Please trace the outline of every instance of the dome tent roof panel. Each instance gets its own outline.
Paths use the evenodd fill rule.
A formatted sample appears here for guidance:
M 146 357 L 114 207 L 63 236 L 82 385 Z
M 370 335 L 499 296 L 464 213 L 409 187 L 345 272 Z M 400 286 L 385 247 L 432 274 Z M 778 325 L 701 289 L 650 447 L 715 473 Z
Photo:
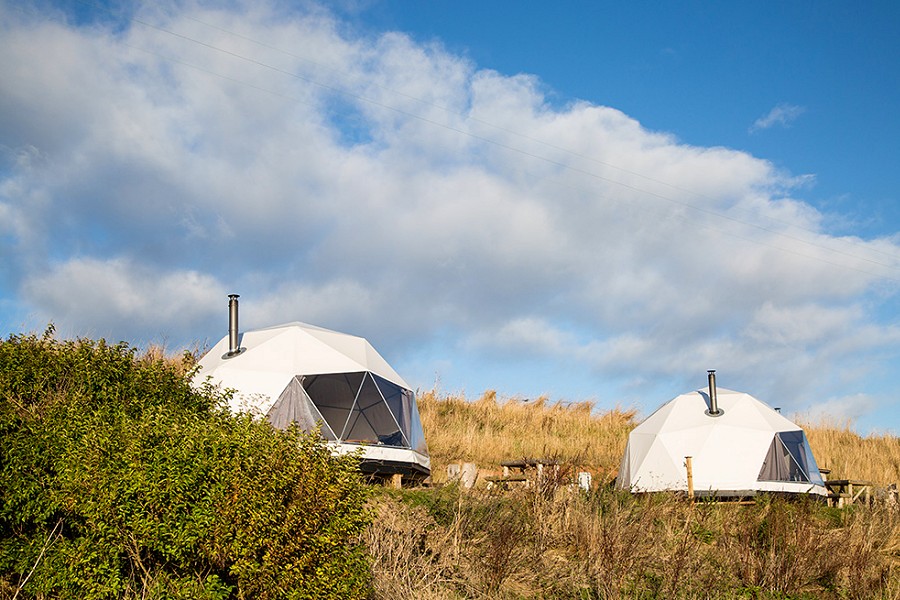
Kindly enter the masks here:
M 740 393 L 725 395 L 728 400 L 726 413 L 722 418 L 728 417 L 725 423 L 729 426 L 736 426 L 742 429 L 751 429 L 772 432 L 772 425 L 765 413 L 773 413 L 772 409 L 766 406 L 748 394 Z
M 630 441 L 623 459 L 628 461 L 628 468 L 635 468 L 643 462 L 656 438 L 655 434 L 644 434 L 633 432 L 629 439 Z
M 246 412 L 266 414 L 274 402 L 284 390 L 292 379 L 291 373 L 285 372 L 260 371 L 249 369 L 234 369 L 226 365 L 216 370 L 210 382 L 224 390 L 236 390 L 229 402 L 229 408 L 235 412 Z
M 695 394 L 684 394 L 669 403 L 670 407 L 666 414 L 665 420 L 649 425 L 644 431 L 660 433 L 683 431 L 711 425 L 709 418 L 699 418 L 698 415 L 705 417 L 704 412 L 708 407 L 702 396 Z
M 240 368 L 257 371 L 286 372 L 302 370 L 308 372 L 336 372 L 365 370 L 363 365 L 355 361 L 339 350 L 316 339 L 299 327 L 281 326 L 245 332 L 240 337 L 240 347 L 244 350 L 235 356 L 224 357 L 228 350 L 228 340 L 227 336 L 213 347 L 200 361 L 201 366 L 207 373 L 226 365 L 234 370 Z
M 761 412 L 763 416 L 773 429 L 777 431 L 793 431 L 801 429 L 798 425 L 780 413 L 759 401 L 755 400 L 761 408 Z
M 260 362 L 267 364 L 274 355 L 281 355 L 279 367 L 296 371 L 300 374 L 366 371 L 365 363 L 346 351 L 346 347 L 337 340 L 323 339 L 315 333 L 318 328 L 311 328 L 299 322 L 270 328 L 259 331 L 261 339 L 258 343 L 256 339 L 257 331 L 249 331 L 242 337 L 242 346 L 247 347 L 247 352 L 231 359 L 225 359 L 233 362 L 243 358 L 248 365 Z M 275 331 L 280 333 L 270 338 L 268 334 Z
M 673 431 L 664 431 L 660 432 L 655 436 L 671 455 L 676 460 L 679 456 L 683 462 L 684 456 L 696 456 L 702 453 L 713 430 L 712 424 L 686 429 L 681 429 Z
M 757 465 L 761 465 L 774 434 L 770 432 L 734 427 L 715 427 L 706 440 L 706 451 L 698 452 L 693 462 L 695 485 L 696 489 L 706 489 L 711 486 L 732 489 L 740 483 L 756 480 L 759 470 Z
M 227 363 L 232 368 L 243 368 L 257 371 L 290 372 L 297 374 L 317 374 L 370 371 L 402 387 L 412 389 L 403 379 L 364 338 L 332 331 L 298 322 L 245 332 L 240 337 L 240 345 L 245 351 L 233 357 L 223 358 L 228 350 L 228 336 L 218 342 L 200 361 L 204 371 L 208 373 Z
M 635 491 L 647 491 L 661 487 L 669 489 L 686 489 L 686 475 L 683 467 L 678 466 L 682 463 L 677 463 L 662 441 L 657 439 L 652 443 L 640 465 L 637 474 L 632 473 Z
M 412 389 L 365 338 L 359 337 L 314 326 L 299 322 L 294 322 L 276 327 L 301 331 L 314 340 L 338 353 L 346 359 L 360 367 L 355 369 L 343 369 L 349 372 L 355 370 L 364 370 L 372 372 L 407 389 Z M 320 372 L 342 372 L 341 368 Z
M 285 355 L 275 355 L 264 361 L 257 351 L 250 361 L 237 359 L 246 359 L 243 353 L 227 359 L 223 357 L 229 350 L 229 340 L 227 335 L 221 339 L 200 359 L 201 368 L 208 373 L 215 368 L 226 365 L 233 368 L 237 365 L 247 368 L 263 371 L 282 371 L 290 367 L 290 358 Z M 284 330 L 271 329 L 243 333 L 239 338 L 239 347 L 266 348 L 272 340 L 286 334 Z
M 671 402 L 660 406 L 652 413 L 640 424 L 632 431 L 639 433 L 645 431 L 655 432 L 658 427 L 665 423 L 671 413 L 675 409 Z

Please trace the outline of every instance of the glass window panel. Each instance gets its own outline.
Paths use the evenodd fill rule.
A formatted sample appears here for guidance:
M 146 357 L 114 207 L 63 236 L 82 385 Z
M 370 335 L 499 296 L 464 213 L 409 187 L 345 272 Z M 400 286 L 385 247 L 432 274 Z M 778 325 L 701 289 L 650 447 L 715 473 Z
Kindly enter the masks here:
M 402 388 L 376 375 L 374 377 L 385 398 L 386 402 L 397 421 L 409 447 L 424 455 L 428 455 L 427 446 L 414 393 L 410 390 Z
M 808 473 L 807 454 L 805 450 L 806 441 L 802 431 L 782 432 L 775 434 L 760 471 L 758 481 L 811 482 Z
M 378 388 L 373 381 L 371 373 L 367 373 L 357 399 L 357 404 L 360 409 L 364 411 L 369 409 L 377 405 L 384 405 L 384 400 Z
M 403 412 L 403 394 L 406 390 L 396 385 L 377 375 L 372 375 L 387 405 L 394 420 L 399 428 L 401 441 L 392 445 L 400 445 L 404 447 L 412 447 L 409 441 L 409 420 Z
M 373 379 L 369 376 L 364 381 L 356 404 L 348 424 L 346 439 L 356 441 L 404 446 L 404 441 L 397 424 L 390 412 Z
M 781 432 L 776 434 L 776 438 L 779 438 L 786 450 L 790 456 L 788 463 L 790 481 L 809 481 L 806 454 L 804 450 L 805 440 L 802 431 L 795 431 L 791 432 Z
M 806 457 L 806 463 L 809 467 L 807 472 L 810 482 L 819 485 L 824 486 L 825 484 L 814 457 L 810 446 L 804 434 L 803 435 L 803 447 Z
M 409 423 L 409 440 L 412 448 L 421 454 L 428 456 L 428 451 L 423 429 L 414 393 L 410 390 L 403 389 L 403 414 L 408 415 Z
M 350 410 L 336 409 L 337 408 L 322 407 L 320 412 L 326 424 L 328 424 L 333 431 L 342 432 L 346 422 L 350 414 Z M 340 440 L 339 434 L 335 434 L 335 439 Z
M 303 377 L 302 381 L 304 389 L 312 401 L 334 433 L 338 435 L 343 432 L 365 373 L 364 372 L 352 373 L 312 375 Z
M 374 430 L 362 415 L 361 411 L 354 410 L 347 423 L 346 432 L 343 437 L 344 441 L 356 443 L 377 443 L 378 439 Z

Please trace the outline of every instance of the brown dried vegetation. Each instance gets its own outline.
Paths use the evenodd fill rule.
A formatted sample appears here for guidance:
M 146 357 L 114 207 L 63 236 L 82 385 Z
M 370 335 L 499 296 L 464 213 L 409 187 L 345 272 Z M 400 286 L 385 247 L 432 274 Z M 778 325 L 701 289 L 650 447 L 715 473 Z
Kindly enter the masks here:
M 565 464 L 591 471 L 604 480 L 614 476 L 626 444 L 628 434 L 635 425 L 636 411 L 616 409 L 603 413 L 595 413 L 592 402 L 565 404 L 560 402 L 552 403 L 543 397 L 529 401 L 514 398 L 499 400 L 495 391 L 488 391 L 477 401 L 469 401 L 462 395 L 440 396 L 434 391 L 419 393 L 417 401 L 432 460 L 432 471 L 439 482 L 446 471 L 446 465 L 452 462 L 473 462 L 483 469 L 497 468 L 502 461 L 531 457 L 551 458 Z
M 420 410 L 438 481 L 450 462 L 477 462 L 483 473 L 498 470 L 501 461 L 525 457 L 552 457 L 566 465 L 558 479 L 541 485 L 501 492 L 479 485 L 467 492 L 454 485 L 378 493 L 372 503 L 375 519 L 365 535 L 372 557 L 376 598 L 444 599 L 459 598 L 900 598 L 900 509 L 887 503 L 841 509 L 829 508 L 810 500 L 759 499 L 751 505 L 692 503 L 670 494 L 635 496 L 613 490 L 610 483 L 635 420 L 635 411 L 616 410 L 598 414 L 589 403 L 566 405 L 546 401 L 499 400 L 492 391 L 476 401 L 429 392 L 419 395 Z M 886 484 L 900 480 L 898 439 L 890 436 L 860 437 L 847 426 L 804 426 L 820 464 L 833 469 L 832 477 L 867 479 Z M 595 485 L 589 493 L 567 485 L 575 468 L 595 473 Z
M 565 487 L 494 492 L 481 488 L 466 492 L 451 484 L 438 489 L 380 493 L 373 502 L 375 517 L 365 536 L 372 555 L 376 598 L 444 599 L 458 598 L 900 598 L 897 543 L 900 538 L 900 513 L 894 508 L 879 506 L 837 510 L 809 502 L 762 498 L 752 505 L 722 504 L 695 504 L 671 495 L 637 497 L 602 486 L 588 493 Z

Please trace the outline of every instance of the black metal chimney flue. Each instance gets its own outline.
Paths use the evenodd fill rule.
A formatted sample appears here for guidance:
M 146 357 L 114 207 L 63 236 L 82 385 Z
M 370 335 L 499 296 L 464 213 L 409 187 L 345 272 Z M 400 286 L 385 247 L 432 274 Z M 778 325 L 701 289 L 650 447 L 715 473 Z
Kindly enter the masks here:
M 227 356 L 233 356 L 240 353 L 239 342 L 238 309 L 238 294 L 229 294 L 229 348 Z
M 717 402 L 717 394 L 716 387 L 715 370 L 708 370 L 709 397 L 710 403 L 708 414 L 712 416 L 718 416 L 720 413 Z

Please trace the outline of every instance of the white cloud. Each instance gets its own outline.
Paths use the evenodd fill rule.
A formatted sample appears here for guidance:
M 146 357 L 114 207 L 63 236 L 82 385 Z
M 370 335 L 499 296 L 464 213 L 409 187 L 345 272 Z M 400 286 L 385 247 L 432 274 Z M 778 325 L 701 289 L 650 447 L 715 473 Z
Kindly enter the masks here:
M 771 128 L 775 126 L 789 127 L 797 118 L 805 112 L 805 107 L 785 103 L 781 103 L 772 108 L 767 114 L 757 119 L 749 128 L 750 133 Z
M 469 341 L 474 345 L 507 352 L 511 349 L 519 349 L 525 353 L 540 356 L 559 356 L 566 357 L 570 356 L 577 345 L 577 341 L 569 334 L 538 317 L 522 317 L 513 319 L 504 323 L 495 331 L 481 331 L 474 333 Z
M 861 418 L 877 410 L 879 404 L 876 399 L 865 393 L 856 393 L 837 398 L 831 398 L 807 407 L 799 412 L 797 418 L 801 422 L 813 425 L 821 425 L 842 427 L 851 426 Z
M 802 345 L 843 335 L 861 320 L 860 307 L 848 307 L 832 308 L 815 305 L 776 306 L 768 301 L 757 310 L 745 332 L 750 339 L 781 345 Z
M 227 52 L 136 24 L 116 33 L 6 15 L 0 65 L 0 136 L 10 149 L 0 173 L 0 214 L 4 215 L 0 252 L 15 258 L 0 269 L 10 293 L 30 312 L 85 333 L 100 332 L 141 340 L 163 334 L 187 343 L 222 333 L 226 292 L 240 293 L 247 325 L 301 320 L 371 336 L 399 352 L 413 352 L 440 337 L 468 350 L 512 361 L 523 354 L 583 366 L 585 381 L 613 380 L 639 365 L 644 377 L 674 377 L 723 364 L 739 379 L 770 372 L 772 385 L 853 362 L 896 342 L 890 335 L 859 336 L 881 326 L 869 306 L 896 294 L 898 239 L 836 239 L 821 230 L 823 215 L 799 199 L 804 181 L 742 151 L 684 145 L 666 133 L 651 132 L 618 110 L 582 102 L 556 109 L 546 101 L 539 78 L 486 71 L 436 45 L 421 45 L 398 33 L 355 38 L 319 8 L 289 14 L 261 4 L 230 9 L 176 8 L 141 18 Z M 783 106 L 758 123 L 763 127 L 795 119 L 799 107 Z M 812 376 L 792 384 L 799 395 L 814 387 Z
M 183 341 L 181 331 L 193 331 L 197 323 L 210 325 L 210 307 L 220 304 L 227 290 L 210 276 L 189 270 L 161 271 L 129 259 L 115 258 L 106 260 L 74 258 L 51 268 L 48 272 L 29 278 L 23 285 L 22 294 L 34 307 L 40 307 L 44 320 L 63 324 L 70 334 L 135 340 L 145 342 L 153 339 L 174 337 Z

